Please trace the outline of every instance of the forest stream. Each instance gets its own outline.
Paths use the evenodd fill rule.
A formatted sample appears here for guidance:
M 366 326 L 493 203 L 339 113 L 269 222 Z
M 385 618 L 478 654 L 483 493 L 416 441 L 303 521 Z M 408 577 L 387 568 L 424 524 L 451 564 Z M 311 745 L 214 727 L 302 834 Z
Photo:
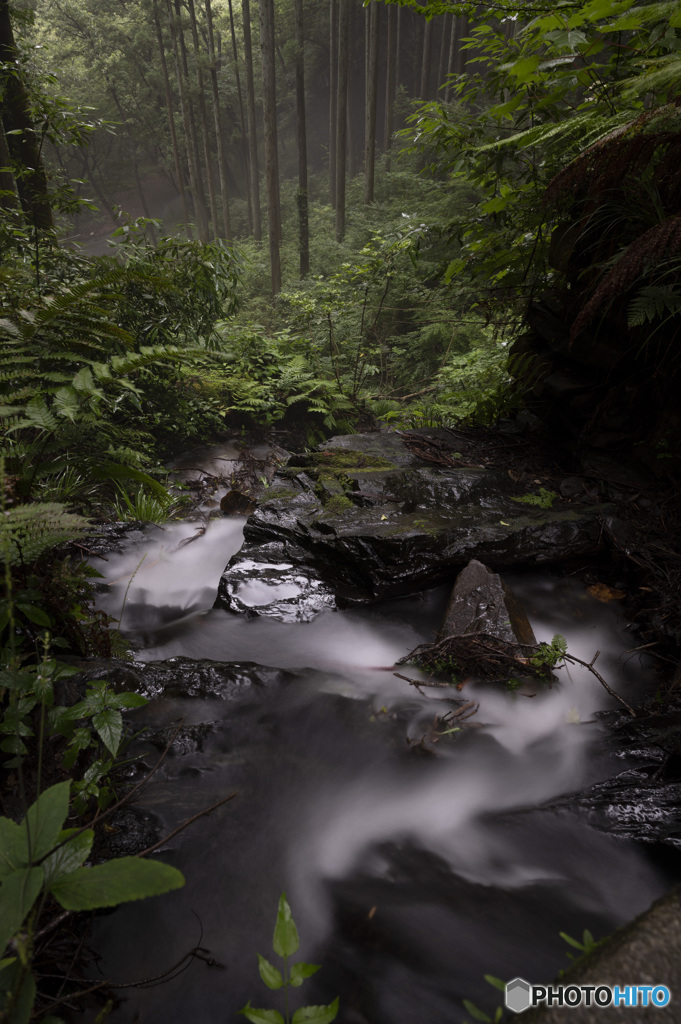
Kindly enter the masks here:
M 151 703 L 135 715 L 134 727 L 148 729 L 131 747 L 130 779 L 138 780 L 174 736 L 169 753 L 135 807 L 138 823 L 160 823 L 159 836 L 234 791 L 237 796 L 169 841 L 159 855 L 185 873 L 186 887 L 161 898 L 128 904 L 97 918 L 92 938 L 103 976 L 126 982 L 160 975 L 197 946 L 218 964 L 194 961 L 178 976 L 159 984 L 126 990 L 111 1022 L 228 1024 L 249 999 L 255 1007 L 280 1005 L 258 978 L 257 952 L 269 957 L 278 897 L 285 890 L 301 935 L 301 958 L 323 965 L 300 996 L 303 1003 L 328 1003 L 340 995 L 339 1021 L 376 1024 L 451 1023 L 470 1019 L 461 1002 L 467 998 L 491 1015 L 503 999 L 483 975 L 546 982 L 568 965 L 571 949 L 558 933 L 580 938 L 587 928 L 599 939 L 641 912 L 676 880 L 645 844 L 594 827 L 593 808 L 559 798 L 628 771 L 635 765 L 612 741 L 603 711 L 617 706 L 587 670 L 560 669 L 558 684 L 510 693 L 492 684 L 467 683 L 462 696 L 480 705 L 476 714 L 448 732 L 442 689 L 418 689 L 394 672 L 419 680 L 419 672 L 394 663 L 438 632 L 450 587 L 443 586 L 365 607 L 323 610 L 310 621 L 279 621 L 272 615 L 247 616 L 213 606 L 220 575 L 241 544 L 245 517 L 212 518 L 201 536 L 196 519 L 131 532 L 117 553 L 108 553 L 102 608 L 118 618 L 134 646 L 133 676 Z M 650 664 L 627 652 L 637 645 L 614 605 L 599 603 L 576 578 L 536 569 L 504 574 L 527 611 L 538 641 L 562 633 L 570 651 L 587 661 L 600 650 L 599 670 L 623 697 L 639 701 L 655 686 Z M 258 605 L 257 581 L 241 594 Z

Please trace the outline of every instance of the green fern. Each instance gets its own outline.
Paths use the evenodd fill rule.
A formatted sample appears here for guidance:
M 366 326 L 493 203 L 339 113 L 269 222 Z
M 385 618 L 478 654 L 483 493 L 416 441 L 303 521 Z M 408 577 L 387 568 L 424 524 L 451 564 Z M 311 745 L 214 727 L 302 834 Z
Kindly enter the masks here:
M 681 311 L 681 289 L 672 287 L 656 286 L 642 286 L 628 306 L 627 315 L 627 322 L 629 327 L 636 327 L 663 317 L 667 314 L 667 317 L 678 315 Z
M 63 504 L 55 502 L 36 502 L 29 505 L 17 505 L 5 510 L 0 517 L 0 558 L 11 566 L 22 564 L 29 565 L 33 563 L 44 553 L 51 548 L 82 533 L 88 526 L 88 520 L 81 516 L 68 512 Z

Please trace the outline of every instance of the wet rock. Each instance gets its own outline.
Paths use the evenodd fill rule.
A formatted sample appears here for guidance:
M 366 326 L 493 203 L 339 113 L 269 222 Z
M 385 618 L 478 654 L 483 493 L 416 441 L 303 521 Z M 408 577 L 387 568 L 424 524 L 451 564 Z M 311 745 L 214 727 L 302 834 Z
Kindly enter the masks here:
M 135 855 L 148 848 L 158 841 L 162 834 L 160 821 L 155 815 L 148 811 L 134 807 L 123 807 L 112 815 L 108 823 L 109 828 L 105 831 L 107 856 L 112 857 L 130 856 Z
M 457 578 L 448 603 L 440 632 L 443 637 L 476 633 L 487 633 L 507 642 L 533 645 L 537 642 L 525 610 L 511 590 L 498 575 L 477 560 L 471 560 Z
M 518 486 L 500 469 L 436 467 L 408 451 L 397 433 L 377 433 L 334 438 L 316 453 L 292 457 L 285 469 L 278 473 L 246 525 L 244 545 L 225 568 L 215 605 L 235 611 L 305 621 L 337 601 L 344 605 L 403 595 L 444 581 L 474 557 L 499 569 L 541 563 L 553 563 L 593 554 L 601 543 L 600 515 L 607 510 L 556 501 L 550 510 L 518 501 Z M 244 589 L 257 581 L 272 588 L 270 593 Z
M 203 661 L 182 657 L 178 657 L 159 662 L 94 661 L 85 666 L 81 675 L 73 678 L 80 691 L 87 681 L 104 679 L 114 687 L 136 692 L 150 700 L 165 694 L 178 697 L 212 698 L 222 700 L 237 700 L 246 696 L 252 696 L 262 689 L 278 686 L 290 678 L 291 674 L 282 670 L 247 662 L 241 663 L 222 663 L 207 660 Z
M 182 756 L 199 752 L 203 752 L 207 738 L 213 732 L 215 727 L 212 723 L 199 723 L 190 726 L 170 727 L 152 732 L 145 733 L 144 739 L 161 751 L 165 750 L 170 743 L 168 753 L 174 756 Z
M 592 953 L 562 975 L 559 983 L 563 985 L 665 985 L 671 990 L 672 998 L 667 1005 L 644 1008 L 611 1007 L 607 1008 L 556 1006 L 529 1011 L 521 1019 L 528 1024 L 592 1024 L 595 1020 L 607 1022 L 654 1021 L 663 1024 L 679 1024 L 679 1006 L 674 997 L 681 989 L 681 887 L 677 886 L 624 928 L 617 931 Z
M 220 508 L 223 514 L 228 515 L 249 515 L 255 510 L 256 504 L 255 500 L 249 495 L 233 489 L 227 492 L 220 501 Z

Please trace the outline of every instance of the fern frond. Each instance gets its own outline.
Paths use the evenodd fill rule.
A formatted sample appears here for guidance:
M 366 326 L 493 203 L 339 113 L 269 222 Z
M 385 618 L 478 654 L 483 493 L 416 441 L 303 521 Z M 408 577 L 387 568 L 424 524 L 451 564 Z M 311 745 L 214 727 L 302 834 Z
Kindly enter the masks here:
M 46 551 L 60 543 L 82 533 L 88 525 L 88 520 L 81 516 L 68 512 L 63 504 L 50 502 L 14 506 L 0 514 L 0 559 L 11 566 L 23 563 L 31 564 Z

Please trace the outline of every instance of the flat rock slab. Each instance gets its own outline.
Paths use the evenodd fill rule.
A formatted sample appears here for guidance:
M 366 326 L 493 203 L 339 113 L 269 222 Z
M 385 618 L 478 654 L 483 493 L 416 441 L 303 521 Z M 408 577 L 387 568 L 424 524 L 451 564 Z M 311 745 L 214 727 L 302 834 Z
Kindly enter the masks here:
M 579 504 L 556 497 L 552 509 L 516 500 L 524 496 L 507 474 L 495 469 L 437 467 L 410 452 L 396 432 L 339 436 L 309 455 L 292 456 L 287 466 L 278 472 L 246 526 L 244 547 L 228 563 L 220 583 L 216 605 L 235 611 L 300 620 L 310 619 L 326 608 L 399 596 L 448 580 L 474 557 L 497 569 L 545 563 L 555 563 L 595 553 L 601 542 L 601 520 L 606 508 Z

